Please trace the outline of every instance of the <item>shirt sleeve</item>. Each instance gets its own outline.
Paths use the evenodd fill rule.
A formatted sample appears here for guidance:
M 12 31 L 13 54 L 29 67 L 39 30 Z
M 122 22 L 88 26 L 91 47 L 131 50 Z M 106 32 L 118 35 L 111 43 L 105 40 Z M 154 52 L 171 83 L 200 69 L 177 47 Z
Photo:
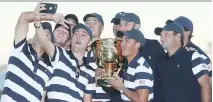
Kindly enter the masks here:
M 28 47 L 26 46 L 28 46 L 26 38 L 22 40 L 18 43 L 16 45 L 14 40 L 13 45 L 13 49 L 11 50 L 18 52 L 22 52 L 23 50 L 27 50 Z
M 147 61 L 144 61 L 144 63 L 137 67 L 136 70 L 134 77 L 135 77 L 135 83 L 134 81 L 136 88 L 136 90 L 141 89 L 148 89 L 150 90 L 153 86 L 153 75 L 152 75 L 153 73 Z
M 199 52 L 194 52 L 192 55 L 192 61 L 191 59 L 192 63 L 192 71 L 193 73 L 196 77 L 198 80 L 201 76 L 205 75 L 208 75 L 208 65 L 206 63 L 205 59 L 202 54 L 198 53 Z

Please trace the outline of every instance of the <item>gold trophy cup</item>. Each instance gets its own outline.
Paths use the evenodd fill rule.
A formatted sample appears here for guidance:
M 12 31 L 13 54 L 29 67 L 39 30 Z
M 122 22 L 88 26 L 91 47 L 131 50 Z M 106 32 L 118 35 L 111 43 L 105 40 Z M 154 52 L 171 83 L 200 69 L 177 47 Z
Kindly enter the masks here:
M 111 87 L 111 86 L 107 81 L 112 77 L 114 72 L 117 71 L 118 68 L 122 68 L 123 64 L 124 58 L 122 55 L 121 42 L 121 40 L 116 40 L 112 38 L 104 38 L 106 39 L 102 39 L 94 41 L 92 45 L 92 49 L 93 49 L 96 61 L 97 66 L 105 70 L 105 72 L 103 76 L 99 78 L 97 78 L 97 84 L 104 87 Z

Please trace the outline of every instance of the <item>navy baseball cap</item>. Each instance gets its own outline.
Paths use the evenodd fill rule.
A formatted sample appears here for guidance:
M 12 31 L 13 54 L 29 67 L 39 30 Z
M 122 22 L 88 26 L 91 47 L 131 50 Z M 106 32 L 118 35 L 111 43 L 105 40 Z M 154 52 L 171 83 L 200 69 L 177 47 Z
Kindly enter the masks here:
M 98 19 L 102 24 L 103 26 L 104 24 L 104 23 L 103 19 L 101 15 L 97 13 L 93 13 L 89 14 L 86 14 L 83 19 L 84 22 L 86 22 L 87 18 L 92 17 L 94 17 Z
M 181 26 L 181 25 L 174 23 L 170 23 L 166 25 L 162 28 L 160 27 L 155 28 L 154 32 L 155 32 L 156 35 L 161 35 L 161 31 L 163 30 L 168 31 L 173 31 L 181 34 L 182 37 L 184 34 L 183 30 Z
M 79 22 L 77 16 L 74 14 L 67 14 L 65 17 L 65 19 L 70 19 L 70 18 L 74 20 L 77 25 Z
M 193 32 L 193 25 L 192 21 L 188 18 L 183 16 L 180 16 L 174 20 L 168 20 L 167 19 L 166 24 L 172 23 L 176 23 L 182 26 L 183 27 L 184 27 L 188 30 L 192 32 Z
M 72 32 L 73 30 L 73 34 L 77 29 L 81 28 L 85 30 L 86 30 L 89 35 L 91 40 L 92 40 L 92 33 L 91 29 L 84 25 L 85 24 L 79 23 L 77 25 L 73 27 Z
M 123 14 L 123 16 L 121 17 L 121 21 L 122 20 L 129 22 L 133 22 L 137 24 L 141 24 L 139 16 L 138 16 L 134 13 L 127 13 Z
M 117 13 L 113 19 L 112 18 L 111 23 L 114 23 L 114 21 L 119 20 L 120 20 L 120 18 L 126 13 L 124 12 L 121 12 Z
M 132 29 L 132 30 L 125 32 L 122 33 L 128 38 L 131 39 L 133 39 L 141 44 L 141 48 L 143 45 L 144 47 L 146 43 L 144 35 L 141 31 L 136 29 Z
M 50 32 L 51 41 L 53 41 L 53 36 L 52 27 L 50 23 L 48 22 L 42 22 L 41 24 L 43 29 L 48 29 Z

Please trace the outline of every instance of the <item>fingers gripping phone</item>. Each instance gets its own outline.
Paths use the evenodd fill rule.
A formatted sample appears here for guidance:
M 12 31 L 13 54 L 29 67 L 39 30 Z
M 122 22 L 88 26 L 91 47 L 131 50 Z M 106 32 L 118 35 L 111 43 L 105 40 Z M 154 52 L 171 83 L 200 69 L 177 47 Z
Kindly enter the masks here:
M 57 10 L 58 5 L 57 4 L 49 3 L 42 3 L 40 4 L 45 4 L 45 6 L 43 6 L 47 9 L 45 10 L 39 11 L 42 13 L 46 13 L 55 14 Z

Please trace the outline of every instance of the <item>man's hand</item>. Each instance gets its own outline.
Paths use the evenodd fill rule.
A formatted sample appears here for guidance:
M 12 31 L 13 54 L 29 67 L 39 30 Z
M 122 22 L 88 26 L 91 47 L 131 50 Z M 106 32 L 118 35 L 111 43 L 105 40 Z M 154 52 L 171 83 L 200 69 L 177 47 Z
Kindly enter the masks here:
M 99 77 L 103 76 L 105 72 L 105 69 L 97 68 L 95 72 L 96 72 L 96 76 Z
M 112 86 L 113 88 L 119 91 L 124 87 L 124 85 L 122 79 L 118 76 L 113 76 L 113 78 L 109 80 L 109 82 Z
M 112 86 L 114 88 L 119 91 L 124 87 L 123 80 L 119 77 L 119 73 L 121 69 L 122 68 L 118 68 L 118 70 L 116 70 L 113 74 L 113 78 L 109 80 L 109 82 Z
M 46 10 L 45 5 L 46 4 L 41 4 L 42 1 L 39 1 L 37 5 L 34 10 L 35 14 L 34 21 L 40 21 L 41 20 L 41 16 L 46 14 L 43 13 L 39 13 L 41 12 L 39 11 Z
M 65 19 L 64 15 L 60 13 L 56 13 L 55 15 L 54 13 L 53 19 L 55 23 L 63 25 L 65 28 L 69 29 L 68 25 L 66 25 L 71 23 L 70 22 L 66 20 Z M 66 22 L 67 24 L 65 24 Z

